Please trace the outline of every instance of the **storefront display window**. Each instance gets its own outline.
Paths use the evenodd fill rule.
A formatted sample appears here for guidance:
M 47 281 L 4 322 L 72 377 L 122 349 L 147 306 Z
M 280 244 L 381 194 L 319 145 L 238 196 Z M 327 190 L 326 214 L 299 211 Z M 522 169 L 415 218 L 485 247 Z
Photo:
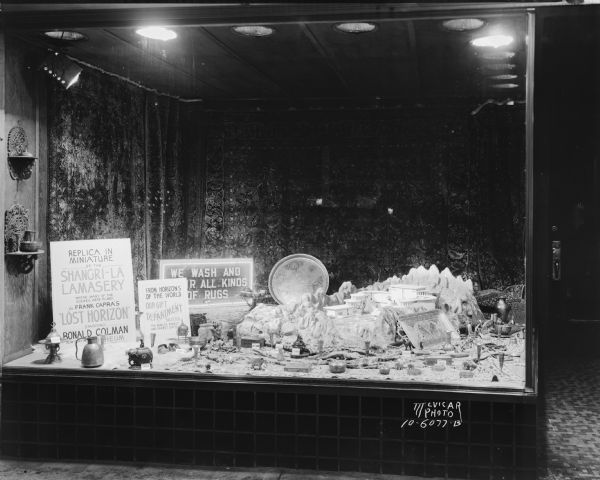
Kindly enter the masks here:
M 225 15 L 198 25 L 85 25 L 72 30 L 9 30 L 5 44 L 13 62 L 34 60 L 39 67 L 30 69 L 46 119 L 33 153 L 47 174 L 47 205 L 37 211 L 46 233 L 34 247 L 45 252 L 35 263 L 45 281 L 39 329 L 45 340 L 13 364 L 48 366 L 42 363 L 59 337 L 61 361 L 51 367 L 181 372 L 227 378 L 370 382 L 520 391 L 530 387 L 531 321 L 527 314 L 526 250 L 529 195 L 527 188 L 528 15 L 519 13 L 459 16 L 440 13 L 428 16 L 391 15 L 368 18 L 287 19 L 254 24 L 233 21 Z

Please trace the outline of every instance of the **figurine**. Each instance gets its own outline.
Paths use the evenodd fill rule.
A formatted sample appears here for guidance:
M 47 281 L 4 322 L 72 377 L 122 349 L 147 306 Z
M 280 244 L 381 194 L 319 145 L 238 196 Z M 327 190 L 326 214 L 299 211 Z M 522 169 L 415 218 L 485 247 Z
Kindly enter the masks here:
M 404 346 L 404 349 L 408 351 L 412 351 L 413 349 L 414 348 L 407 335 L 403 334 L 402 334 L 399 339 L 400 340 L 397 340 L 396 344 L 400 346 Z
M 299 333 L 296 340 L 292 345 L 292 355 L 294 356 L 303 355 L 301 356 L 307 355 L 310 353 L 300 334 Z M 296 352 L 298 353 L 293 353 Z
M 463 362 L 463 369 L 466 370 L 474 370 L 477 368 L 477 364 L 470 360 L 466 360 L 468 361 Z
M 191 336 L 197 336 L 199 335 L 198 331 L 201 324 L 206 324 L 207 322 L 207 317 L 205 313 L 201 313 L 197 314 L 190 314 L 191 332 Z
M 251 359 L 250 364 L 252 369 L 255 370 L 262 370 L 263 366 L 265 363 L 265 362 L 264 358 L 253 358 L 255 359 Z

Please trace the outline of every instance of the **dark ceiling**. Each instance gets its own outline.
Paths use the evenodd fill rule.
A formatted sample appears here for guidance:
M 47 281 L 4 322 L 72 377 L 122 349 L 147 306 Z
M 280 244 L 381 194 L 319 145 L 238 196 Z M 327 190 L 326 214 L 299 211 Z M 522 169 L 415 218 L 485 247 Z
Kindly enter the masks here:
M 83 41 L 56 44 L 47 39 L 40 30 L 32 29 L 12 32 L 27 42 L 61 51 L 78 60 L 168 94 L 188 99 L 200 99 L 209 103 L 246 100 L 279 101 L 289 102 L 325 99 L 366 99 L 416 104 L 470 102 L 490 98 L 523 100 L 525 95 L 526 45 L 527 17 L 520 14 L 478 16 L 486 21 L 485 27 L 473 32 L 453 32 L 442 27 L 442 18 L 378 18 L 376 31 L 360 34 L 342 33 L 333 28 L 335 21 L 294 21 L 270 24 L 276 30 L 272 36 L 255 38 L 239 35 L 233 31 L 230 24 L 173 27 L 179 37 L 167 42 L 146 39 L 135 34 L 136 26 L 102 28 L 92 27 L 76 28 L 88 38 Z M 508 48 L 515 56 L 509 60 L 484 58 L 488 52 L 497 53 L 499 49 L 477 49 L 470 44 L 471 38 L 491 32 L 499 29 L 514 36 L 515 40 Z M 493 86 L 504 82 L 490 78 L 502 74 L 515 74 L 518 88 L 504 89 Z

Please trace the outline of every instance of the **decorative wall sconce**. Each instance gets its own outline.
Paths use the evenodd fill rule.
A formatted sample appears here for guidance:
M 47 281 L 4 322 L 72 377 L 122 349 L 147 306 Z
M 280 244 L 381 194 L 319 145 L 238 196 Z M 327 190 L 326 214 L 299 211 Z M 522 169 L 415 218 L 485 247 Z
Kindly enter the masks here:
M 14 273 L 28 273 L 33 270 L 34 264 L 40 254 L 44 253 L 39 242 L 35 241 L 35 232 L 28 230 L 29 212 L 23 205 L 15 204 L 5 213 L 5 253 L 7 260 L 7 268 Z
M 8 161 L 9 171 L 12 179 L 17 180 L 24 180 L 30 178 L 32 173 L 34 163 L 37 157 L 28 151 L 28 142 L 27 135 L 20 119 L 17 125 L 9 130 L 7 147 L 8 149 Z

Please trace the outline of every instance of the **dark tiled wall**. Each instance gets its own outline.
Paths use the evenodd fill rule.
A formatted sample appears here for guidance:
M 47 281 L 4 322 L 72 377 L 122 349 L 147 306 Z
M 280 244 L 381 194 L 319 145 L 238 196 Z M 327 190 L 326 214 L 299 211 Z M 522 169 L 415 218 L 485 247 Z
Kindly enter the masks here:
M 344 389 L 310 392 L 257 384 L 211 384 L 191 382 L 75 384 L 70 382 L 38 382 L 32 377 L 22 381 L 6 380 L 3 386 L 2 419 L 2 453 L 7 456 L 42 459 L 156 462 L 204 466 L 275 467 L 483 479 L 535 479 L 535 405 L 496 401 L 492 398 L 461 400 L 463 423 L 460 427 L 408 427 L 404 421 L 413 417 L 413 403 L 436 398 L 412 398 L 411 392 L 354 392 Z

